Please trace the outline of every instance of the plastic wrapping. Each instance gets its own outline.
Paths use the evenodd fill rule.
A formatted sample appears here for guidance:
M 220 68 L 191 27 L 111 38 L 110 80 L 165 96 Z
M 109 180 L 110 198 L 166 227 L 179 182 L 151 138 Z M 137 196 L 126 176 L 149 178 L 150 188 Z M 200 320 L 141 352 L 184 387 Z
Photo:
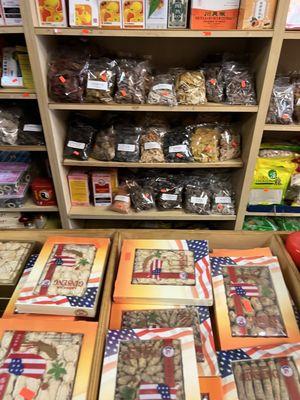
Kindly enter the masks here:
M 167 133 L 164 137 L 164 148 L 165 160 L 168 162 L 189 162 L 193 161 L 192 154 L 190 148 L 190 135 L 186 131 L 182 129 L 183 130 L 174 130 Z
M 300 231 L 300 222 L 299 218 L 291 218 L 279 217 L 275 217 L 274 219 L 279 228 L 278 230 L 282 231 Z
M 181 209 L 182 205 L 183 185 L 176 180 L 170 177 L 168 178 L 157 178 L 157 182 L 159 186 L 159 190 L 156 198 L 156 202 L 158 209 L 163 210 L 177 209 Z
M 92 158 L 102 161 L 112 161 L 115 156 L 116 138 L 116 134 L 113 124 L 110 127 L 104 128 L 97 132 L 94 146 L 91 155 Z
M 292 81 L 294 94 L 294 118 L 297 123 L 300 123 L 300 76 L 298 73 L 297 75 L 292 77 Z
M 127 126 L 120 125 L 116 127 L 117 141 L 116 139 L 115 161 L 124 162 L 138 162 L 140 157 L 140 148 L 139 144 L 142 131 L 141 127 Z
M 186 71 L 179 74 L 176 78 L 176 89 L 177 99 L 179 104 L 192 105 L 197 105 L 202 104 L 206 102 L 206 96 L 205 77 L 203 71 Z
M 101 58 L 98 60 L 90 60 L 87 75 L 87 84 L 85 98 L 85 102 L 93 102 L 108 103 L 113 102 L 114 98 L 113 99 L 116 76 L 116 61 L 105 58 Z
M 131 200 L 130 199 L 130 195 L 126 186 L 120 186 L 115 196 L 114 195 L 113 203 L 110 207 L 109 210 L 117 212 L 123 214 L 128 214 L 130 211 Z
M 140 143 L 141 151 L 141 157 L 140 162 L 145 163 L 157 163 L 155 162 L 161 163 L 165 161 L 163 150 L 163 137 L 166 130 L 162 127 L 157 127 L 153 126 L 146 129 L 145 133 L 141 137 Z
M 65 144 L 64 153 L 64 157 L 74 159 L 87 160 L 91 152 L 96 132 L 96 130 L 91 121 L 87 117 L 78 114 L 72 117 L 68 129 Z
M 278 230 L 278 226 L 273 221 L 271 218 L 265 217 L 256 216 L 254 217 L 246 217 L 243 226 L 243 230 L 254 231 L 276 231 Z
M 273 148 L 267 149 L 268 148 L 264 149 L 260 149 L 259 153 L 259 157 L 264 158 L 292 158 L 296 156 L 296 154 L 292 151 L 288 150 L 272 149 Z
M 241 136 L 238 134 L 234 133 L 234 130 L 229 127 L 223 127 L 222 129 L 221 127 L 220 140 L 220 161 L 223 161 L 240 158 L 241 154 Z
M 151 209 L 155 207 L 155 202 L 153 196 L 152 190 L 149 187 L 145 186 L 143 187 L 133 180 L 130 180 L 126 182 L 130 195 L 131 202 L 132 208 L 136 211 L 143 211 Z
M 196 213 L 202 215 L 206 215 L 210 214 L 211 207 L 210 192 L 205 186 L 196 181 L 193 182 L 187 183 L 185 187 L 184 204 L 185 211 L 192 213 Z
M 266 122 L 270 124 L 289 124 L 293 123 L 294 103 L 294 95 L 293 84 L 291 84 L 288 77 L 278 77 L 275 81 L 273 88 Z
M 220 64 L 207 64 L 204 69 L 205 73 L 206 85 L 206 96 L 208 102 L 219 103 L 225 102 L 225 84 L 222 67 Z
M 191 140 L 190 145 L 192 154 L 196 162 L 201 162 L 205 163 L 212 162 L 217 162 L 219 159 L 219 148 L 220 130 L 214 125 L 203 124 L 194 128 L 191 136 Z
M 118 61 L 117 72 L 117 90 L 115 94 L 115 101 L 119 103 L 132 103 L 141 104 L 146 102 L 149 85 L 151 79 L 150 70 L 150 66 L 148 61 L 139 61 L 131 59 L 122 59 Z
M 18 138 L 18 144 L 21 145 L 44 145 L 45 143 L 43 131 L 43 128 L 41 122 L 38 118 L 27 118 L 29 117 L 25 118 L 25 123 L 21 125 L 23 126 L 19 133 Z
M 210 180 L 210 184 L 212 199 L 212 214 L 231 215 L 235 215 L 235 205 L 234 194 L 230 180 L 228 175 L 213 175 Z
M 229 104 L 236 105 L 256 105 L 257 103 L 256 97 L 255 82 L 253 74 L 250 71 L 248 67 L 240 63 L 232 61 L 228 61 L 223 63 L 223 70 L 226 89 L 226 100 Z
M 17 113 L 15 113 L 13 108 L 10 110 L 4 107 L 0 109 L 0 142 L 4 145 L 16 145 L 18 140 L 18 136 L 20 131 L 20 115 Z
M 171 106 L 177 106 L 177 101 L 175 89 L 174 78 L 171 74 L 160 74 L 155 77 L 152 85 L 149 92 L 148 99 L 148 104 L 157 104 Z

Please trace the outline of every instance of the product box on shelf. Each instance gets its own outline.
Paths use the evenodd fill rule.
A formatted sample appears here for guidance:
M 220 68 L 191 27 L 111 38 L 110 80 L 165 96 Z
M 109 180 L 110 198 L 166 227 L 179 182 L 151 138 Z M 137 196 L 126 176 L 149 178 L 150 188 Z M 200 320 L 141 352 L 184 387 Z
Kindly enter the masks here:
M 299 379 L 300 369 L 300 342 L 296 343 L 268 346 L 249 347 L 235 350 L 223 351 L 218 352 L 219 363 L 222 376 L 222 385 L 225 400 L 263 399 L 261 398 L 298 400 L 300 397 L 300 383 Z
M 154 0 L 145 0 L 146 6 L 146 18 L 145 16 L 146 24 L 146 28 L 149 29 L 166 29 L 168 24 L 168 0 L 162 0 L 158 1 Z
M 145 28 L 145 0 L 122 0 L 122 27 L 125 29 L 141 29 Z
M 100 14 L 99 13 L 100 24 L 100 28 L 105 29 L 121 29 L 122 27 L 122 5 L 121 0 L 113 0 L 109 1 L 105 0 L 99 0 Z
M 210 318 L 209 307 L 183 306 L 145 305 L 114 304 L 112 306 L 110 321 L 110 329 L 120 329 L 165 328 L 182 328 L 191 327 L 193 330 L 196 356 L 199 376 L 218 376 L 219 372 L 215 350 L 213 333 Z
M 299 30 L 300 28 L 300 0 L 290 0 L 289 10 L 288 13 L 286 25 L 286 29 L 291 30 Z
M 69 22 L 70 26 L 75 27 L 99 27 L 99 9 L 98 0 L 69 0 Z
M 20 1 L 18 0 L 1 0 L 1 2 L 5 24 L 13 26 L 22 25 L 23 23 L 21 15 L 20 5 Z
M 56 201 L 54 186 L 52 180 L 49 178 L 35 178 L 31 184 L 31 189 L 33 194 L 33 198 L 35 203 L 40 206 L 54 206 L 57 204 Z
M 277 0 L 241 0 L 239 13 L 238 24 L 238 29 L 247 29 L 245 30 L 254 29 L 269 29 L 273 28 L 274 21 L 277 3 Z
M 70 237 L 56 236 L 47 239 L 31 272 L 24 286 L 21 290 L 16 306 L 18 312 L 42 314 L 75 316 L 94 317 L 96 312 L 101 287 L 103 283 L 103 278 L 111 240 L 103 238 L 94 238 Z
M 207 240 L 123 240 L 122 247 L 114 294 L 114 301 L 118 303 L 135 304 L 177 304 L 211 306 L 213 302 L 208 244 Z
M 26 201 L 29 187 L 29 183 L 21 183 L 16 190 L 12 193 L 8 194 L 0 195 L 0 208 L 19 208 L 23 207 Z
M 168 28 L 173 28 L 171 29 L 177 28 L 181 29 L 186 28 L 188 23 L 187 18 L 188 9 L 189 1 L 187 0 L 169 0 L 168 7 Z
M 68 175 L 68 180 L 71 202 L 72 206 L 90 206 L 89 195 L 90 197 L 89 188 L 89 178 L 88 174 L 84 171 L 78 170 L 72 170 Z
M 223 396 L 222 383 L 221 377 L 200 377 L 199 380 L 201 395 L 200 400 L 223 400 Z
M 215 314 L 220 346 L 222 350 L 279 343 L 289 343 L 299 340 L 299 331 L 288 291 L 284 281 L 277 257 L 270 256 L 270 249 L 257 249 L 255 256 L 253 252 L 229 250 L 224 252 L 220 250 L 212 255 L 211 259 Z
M 50 400 L 87 399 L 96 339 L 97 323 L 76 322 L 60 321 L 37 319 L 29 321 L 10 319 L 0 319 L 0 371 L 1 377 L 0 398 L 25 399 L 43 398 Z
M 47 0 L 36 0 L 36 4 L 37 12 L 39 20 L 39 26 L 67 27 L 67 13 L 65 0 L 55 0 L 51 2 Z
M 9 195 L 18 192 L 18 191 L 22 184 L 28 183 L 30 179 L 29 171 L 29 164 L 20 162 L 15 163 L 11 162 L 0 162 L 0 196 Z
M 236 29 L 238 20 L 239 6 L 240 0 L 191 0 L 191 19 L 190 23 L 191 29 L 212 30 L 229 30 Z
M 2 53 L 2 68 L 1 85 L 2 87 L 15 88 L 22 87 L 24 86 L 23 79 L 20 68 L 18 60 L 16 56 L 16 47 L 4 47 Z
M 196 357 L 194 347 L 193 332 L 191 328 L 181 328 L 173 329 L 168 328 L 164 329 L 143 329 L 121 330 L 110 330 L 107 335 L 105 352 L 100 389 L 99 400 L 120 400 L 125 398 L 136 399 L 181 399 L 198 400 L 200 396 L 199 385 L 197 374 Z
M 93 198 L 93 202 L 95 206 L 108 206 L 112 204 L 113 194 L 116 190 L 117 186 L 117 170 L 108 171 L 108 170 L 106 171 L 93 172 L 91 175 L 92 188 Z

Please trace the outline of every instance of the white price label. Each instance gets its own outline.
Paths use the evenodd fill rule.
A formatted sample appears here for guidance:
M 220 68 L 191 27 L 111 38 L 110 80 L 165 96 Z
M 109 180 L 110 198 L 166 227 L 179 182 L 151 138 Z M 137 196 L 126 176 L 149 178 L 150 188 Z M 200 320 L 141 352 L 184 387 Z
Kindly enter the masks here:
M 103 90 L 106 91 L 108 90 L 108 82 L 101 81 L 89 80 L 88 79 L 87 85 L 87 89 Z
M 192 196 L 191 199 L 191 203 L 196 204 L 203 204 L 203 205 L 207 204 L 208 200 L 208 197 L 206 196 L 202 197 Z
M 169 146 L 169 153 L 186 152 L 187 150 L 187 146 L 185 145 L 176 145 L 174 146 Z
M 162 194 L 161 198 L 163 199 L 161 200 L 172 201 L 176 201 L 178 197 L 178 195 L 168 194 L 164 193 L 165 194 Z
M 114 199 L 114 201 L 119 201 L 128 203 L 130 202 L 130 198 L 128 196 L 120 195 L 116 195 Z
M 225 197 L 217 197 L 215 198 L 215 202 L 221 204 L 228 204 L 232 203 L 231 197 L 223 196 Z
M 145 150 L 156 149 L 160 149 L 161 147 L 161 145 L 157 142 L 147 142 L 144 144 L 144 148 Z
M 131 144 L 121 144 L 123 143 L 117 145 L 119 146 L 117 147 L 119 151 L 132 152 L 134 152 L 136 148 L 136 146 Z
M 84 149 L 85 145 L 85 143 L 78 142 L 74 141 L 68 141 L 67 146 L 68 147 L 72 148 L 81 149 L 81 150 Z
M 154 85 L 152 89 L 155 91 L 156 90 L 167 90 L 172 91 L 173 89 L 173 85 L 171 84 L 156 84 L 158 85 Z
M 42 132 L 42 125 L 34 124 L 25 124 L 23 128 L 23 131 Z

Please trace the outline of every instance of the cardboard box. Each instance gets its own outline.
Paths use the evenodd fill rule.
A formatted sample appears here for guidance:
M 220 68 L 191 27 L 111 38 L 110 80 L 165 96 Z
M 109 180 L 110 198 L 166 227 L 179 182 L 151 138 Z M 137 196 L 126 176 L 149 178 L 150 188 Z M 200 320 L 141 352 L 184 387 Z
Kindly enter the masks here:
M 40 27 L 41 26 L 66 27 L 68 25 L 67 16 L 66 5 L 65 0 L 56 0 L 51 3 L 47 0 L 36 0 L 36 5 L 39 22 Z
M 122 27 L 125 29 L 141 29 L 145 28 L 145 0 L 122 0 Z
M 223 398 L 222 381 L 220 377 L 201 377 L 200 376 L 199 381 L 201 392 L 201 400 L 223 400 Z
M 236 29 L 237 25 L 240 0 L 192 0 L 191 5 L 191 21 L 190 23 L 191 29 L 208 30 L 229 30 Z
M 39 319 L 29 321 L 10 319 L 0 319 L 0 363 L 1 381 L 0 392 L 1 398 L 19 398 L 30 399 L 43 397 L 48 400 L 81 399 L 88 399 L 88 391 L 96 338 L 97 323 L 76 322 L 46 321 Z
M 68 175 L 69 190 L 70 192 L 70 198 L 72 206 L 90 206 L 89 196 L 90 198 L 89 187 L 89 178 L 87 173 L 83 171 L 79 170 L 72 170 Z
M 277 0 L 241 0 L 240 7 L 238 22 L 238 29 L 269 29 L 273 28 L 274 21 L 276 8 L 277 4 Z
M 47 239 L 31 272 L 24 286 L 21 290 L 16 305 L 18 312 L 25 313 L 91 317 L 95 317 L 101 287 L 103 283 L 103 279 L 110 243 L 110 239 L 54 236 Z
M 105 0 L 99 0 L 100 13 L 99 17 L 100 21 L 100 28 L 105 29 L 121 29 L 122 27 L 122 5 L 121 0 L 113 0 L 109 1 Z
M 108 206 L 112 204 L 113 194 L 116 190 L 117 184 L 117 170 L 108 171 L 98 172 L 93 172 L 91 176 L 92 186 L 93 198 L 93 202 L 95 206 Z
M 70 26 L 75 27 L 99 27 L 99 9 L 98 0 L 69 0 L 69 22 Z
M 172 28 L 172 29 L 176 28 L 181 29 L 187 28 L 187 16 L 189 1 L 187 0 L 169 0 L 168 9 L 168 28 Z
M 208 252 L 208 242 L 204 240 L 124 240 L 122 247 L 117 278 L 115 284 L 114 301 L 118 303 L 135 304 L 177 304 L 210 306 L 213 302 L 209 259 Z
M 243 254 L 240 250 L 238 255 L 229 256 L 228 252 L 217 251 L 218 257 L 211 257 L 212 275 L 215 302 L 214 307 L 220 345 L 222 350 L 262 345 L 294 342 L 299 340 L 299 331 L 290 299 L 282 274 L 277 257 L 265 256 L 259 252 L 253 257 L 253 252 L 247 253 L 245 249 Z
M 236 350 L 224 351 L 218 353 L 222 378 L 222 383 L 224 396 L 224 400 L 232 400 L 250 398 L 275 398 L 295 400 L 300 398 L 299 378 L 300 370 L 300 342 L 288 344 L 245 348 Z M 245 393 L 251 393 L 251 397 L 245 397 Z
M 124 393 L 130 390 L 137 394 L 134 398 L 147 399 L 152 393 L 153 399 L 166 398 L 173 399 L 178 398 L 177 391 L 185 398 L 191 400 L 198 400 L 200 396 L 199 385 L 197 375 L 196 360 L 192 330 L 191 328 L 185 328 L 167 329 L 149 329 L 115 330 L 109 331 L 107 337 L 100 389 L 99 400 L 113 400 L 121 397 L 115 393 Z M 126 379 L 130 381 L 130 386 L 125 385 Z M 119 381 L 122 375 L 123 381 Z
M 5 25 L 9 25 L 14 26 L 23 25 L 23 24 L 20 7 L 20 1 L 18 0 L 1 0 L 2 9 L 5 22 Z
M 168 0 L 161 0 L 157 2 L 156 0 L 145 0 L 146 4 L 146 29 L 165 29 L 167 28 L 168 20 Z
M 18 59 L 15 57 L 16 53 L 16 47 L 4 47 L 3 50 L 2 68 L 1 85 L 2 87 L 15 88 L 24 87 L 23 79 L 20 68 Z
M 290 0 L 289 10 L 288 13 L 286 25 L 286 29 L 289 30 L 299 30 L 300 28 L 300 0 Z
M 146 305 L 141 305 L 117 304 L 113 303 L 111 311 L 110 324 L 110 329 L 119 329 L 166 328 L 181 328 L 192 327 L 195 345 L 195 349 L 199 376 L 215 376 L 219 375 L 219 371 L 215 351 L 213 333 L 210 318 L 209 307 L 203 307 L 184 306 Z

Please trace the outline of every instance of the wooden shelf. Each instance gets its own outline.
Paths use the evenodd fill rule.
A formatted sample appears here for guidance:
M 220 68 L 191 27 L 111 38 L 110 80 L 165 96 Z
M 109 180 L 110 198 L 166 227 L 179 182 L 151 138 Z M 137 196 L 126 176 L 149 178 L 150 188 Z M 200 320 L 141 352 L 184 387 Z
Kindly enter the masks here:
M 299 132 L 300 134 L 300 124 L 298 125 L 292 124 L 288 125 L 274 124 L 266 124 L 264 128 L 265 131 L 280 131 L 295 132 Z
M 30 99 L 35 99 L 37 98 L 35 93 L 34 90 L 30 89 L 16 88 L 5 88 L 0 89 L 0 99 Z
M 0 34 L 19 34 L 24 33 L 24 31 L 23 26 L 0 26 Z
M 54 110 L 85 110 L 108 111 L 136 111 L 159 112 L 229 112 L 243 112 L 256 113 L 258 110 L 258 106 L 229 105 L 225 104 L 212 103 L 208 103 L 201 105 L 197 106 L 187 105 L 181 105 L 172 107 L 160 105 L 142 104 L 141 105 L 135 104 L 120 104 L 116 103 L 110 104 L 86 103 L 49 103 L 49 109 Z
M 118 220 L 187 220 L 228 221 L 234 221 L 237 217 L 234 215 L 208 215 L 188 214 L 181 210 L 177 210 L 163 211 L 152 210 L 135 213 L 136 212 L 131 212 L 128 214 L 122 214 L 112 211 L 106 209 L 106 208 L 90 206 L 91 207 L 71 207 L 69 214 L 69 217 L 75 219 L 85 219 Z
M 284 39 L 295 40 L 299 40 L 300 38 L 300 31 L 286 31 L 284 35 Z
M 10 212 L 8 213 L 15 212 L 58 212 L 58 208 L 55 206 L 38 206 L 30 199 L 28 199 L 25 203 L 23 207 L 15 208 L 0 208 L 0 212 Z
M 43 152 L 47 151 L 47 150 L 46 146 L 30 145 L 11 145 L 1 146 L 0 144 L 0 151 L 24 151 L 39 152 Z
M 241 159 L 225 161 L 221 162 L 209 163 L 200 163 L 196 162 L 184 163 L 146 163 L 116 162 L 110 162 L 98 161 L 94 159 L 90 158 L 88 161 L 70 160 L 66 159 L 63 161 L 63 165 L 68 166 L 90 167 L 113 168 L 154 168 L 173 169 L 177 168 L 182 169 L 187 169 L 210 168 L 240 168 L 243 166 L 243 162 Z
M 266 212 L 246 212 L 245 215 L 248 216 L 264 216 L 281 217 L 300 217 L 300 213 L 284 213 Z
M 215 31 L 205 31 L 186 29 L 171 29 L 159 30 L 139 29 L 117 30 L 104 30 L 97 28 L 37 28 L 34 29 L 36 35 L 76 36 L 98 36 L 121 37 L 144 37 L 193 38 L 263 38 L 267 37 L 269 38 L 273 36 L 273 30 L 259 30 L 255 31 L 239 30 Z

